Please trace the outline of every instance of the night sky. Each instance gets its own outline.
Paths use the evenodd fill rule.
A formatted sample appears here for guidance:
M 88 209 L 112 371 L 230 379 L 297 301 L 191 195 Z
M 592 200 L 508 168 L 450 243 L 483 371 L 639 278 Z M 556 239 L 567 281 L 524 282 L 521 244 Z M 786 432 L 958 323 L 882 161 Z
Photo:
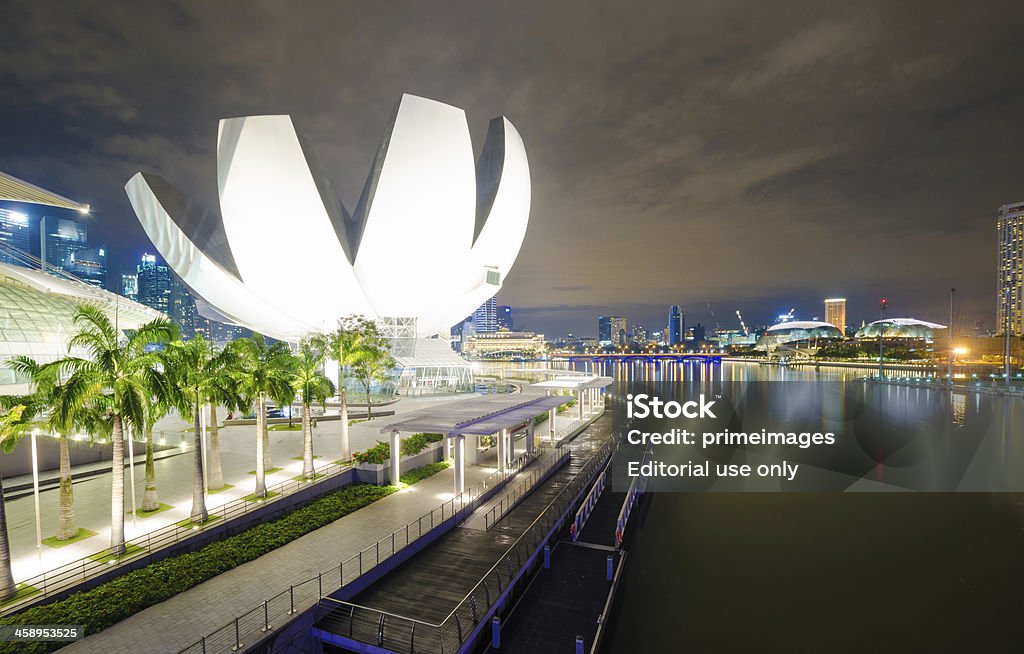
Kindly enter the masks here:
M 138 169 L 157 173 L 216 210 L 215 142 L 218 118 L 287 112 L 309 137 L 347 208 L 353 209 L 390 111 L 403 90 L 465 108 L 478 151 L 490 117 L 505 113 L 524 136 L 534 181 L 530 225 L 521 254 L 498 299 L 514 306 L 519 325 L 556 335 L 570 330 L 595 335 L 597 314 L 616 313 L 654 328 L 665 324 L 668 303 L 682 304 L 690 322 L 711 322 L 705 304 L 710 302 L 724 327 L 734 327 L 737 307 L 755 324 L 795 307 L 798 318 L 823 316 L 822 298 L 846 295 L 851 325 L 877 318 L 877 297 L 890 298 L 890 317 L 909 315 L 946 323 L 948 288 L 958 287 L 959 324 L 994 323 L 996 208 L 1024 198 L 1024 10 L 1019 2 L 865 0 L 860 2 L 426 2 L 5 2 L 0 33 L 0 169 L 92 205 L 91 240 L 108 244 L 118 274 L 150 246 L 127 201 L 122 186 Z

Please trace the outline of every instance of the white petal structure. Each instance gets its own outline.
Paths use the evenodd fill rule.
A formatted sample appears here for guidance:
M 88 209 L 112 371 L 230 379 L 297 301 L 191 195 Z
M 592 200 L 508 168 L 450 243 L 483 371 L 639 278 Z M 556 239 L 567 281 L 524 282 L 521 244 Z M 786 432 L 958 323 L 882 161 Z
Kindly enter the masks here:
M 220 122 L 217 153 L 220 216 L 201 210 L 159 176 L 138 172 L 126 185 L 127 194 L 144 229 L 167 263 L 202 300 L 199 310 L 209 317 L 240 325 L 276 338 L 293 341 L 312 332 L 331 330 L 342 316 L 359 314 L 374 318 L 415 318 L 420 337 L 443 333 L 499 290 L 521 248 L 528 222 L 531 190 L 528 162 L 522 138 L 504 116 L 492 120 L 476 167 L 465 112 L 453 106 L 404 94 L 393 112 L 354 212 L 350 214 L 332 192 L 309 145 L 288 116 L 255 116 L 225 119 Z

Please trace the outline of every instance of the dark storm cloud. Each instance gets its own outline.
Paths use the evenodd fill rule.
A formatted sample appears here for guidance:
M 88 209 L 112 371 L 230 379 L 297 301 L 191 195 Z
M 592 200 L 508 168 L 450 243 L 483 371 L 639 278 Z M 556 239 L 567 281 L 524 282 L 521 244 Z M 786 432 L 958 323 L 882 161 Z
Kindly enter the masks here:
M 504 112 L 523 133 L 535 183 L 530 228 L 520 257 L 500 297 L 538 330 L 593 332 L 596 313 L 619 313 L 655 328 L 664 322 L 665 305 L 680 302 L 693 318 L 708 322 L 707 301 L 725 325 L 739 306 L 753 323 L 794 306 L 804 318 L 819 314 L 824 295 L 847 295 L 852 320 L 872 319 L 877 295 L 888 294 L 897 312 L 942 320 L 946 289 L 961 288 L 965 319 L 991 319 L 994 279 L 994 210 L 1001 203 L 1024 199 L 1023 60 L 1018 51 L 1024 12 L 1011 2 L 854 2 L 787 2 L 775 3 L 347 3 L 221 2 L 154 3 L 9 3 L 0 33 L 0 79 L 4 79 L 0 168 L 95 205 L 94 231 L 126 262 L 147 245 L 121 189 L 139 168 L 160 173 L 215 209 L 215 137 L 218 118 L 255 113 L 290 113 L 310 137 L 344 202 L 354 205 L 391 107 L 403 90 L 465 107 L 479 148 L 488 118 Z

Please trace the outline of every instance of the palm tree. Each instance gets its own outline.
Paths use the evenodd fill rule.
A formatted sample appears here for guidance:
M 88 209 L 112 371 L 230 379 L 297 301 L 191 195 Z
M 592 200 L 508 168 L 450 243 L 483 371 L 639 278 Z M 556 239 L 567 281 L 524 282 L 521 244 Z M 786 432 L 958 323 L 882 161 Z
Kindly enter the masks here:
M 257 435 L 256 442 L 256 485 L 254 495 L 261 497 L 266 496 L 265 473 L 270 468 L 269 449 L 269 440 L 267 432 L 267 398 L 281 402 L 290 402 L 293 395 L 290 374 L 293 359 L 286 343 L 278 342 L 268 345 L 262 335 L 254 334 L 253 338 L 241 338 L 233 342 L 233 350 L 238 358 L 236 376 L 241 383 L 241 390 L 253 406 L 256 414 Z
M 300 343 L 299 352 L 295 359 L 292 381 L 293 387 L 299 396 L 302 408 L 303 452 L 303 478 L 312 479 L 315 475 L 313 463 L 313 437 L 310 416 L 310 406 L 313 401 L 325 402 L 334 392 L 334 384 L 324 376 L 321 369 L 326 355 L 310 341 L 306 340 Z
M 25 355 L 11 358 L 8 363 L 12 370 L 30 380 L 33 391 L 30 395 L 20 397 L 15 400 L 24 407 L 23 416 L 25 420 L 33 420 L 46 413 L 46 426 L 58 435 L 60 469 L 58 507 L 59 522 L 56 540 L 67 540 L 75 537 L 78 533 L 75 517 L 68 437 L 70 433 L 87 421 L 86 415 L 91 407 L 67 407 L 63 400 L 64 387 L 60 384 L 57 367 L 52 364 L 40 364 Z
M 225 387 L 218 386 L 210 389 L 209 401 L 210 411 L 210 446 L 207 457 L 207 489 L 212 490 L 218 490 L 223 488 L 225 484 L 222 471 L 219 447 L 219 430 L 217 410 L 218 406 L 225 406 L 231 410 L 241 410 L 243 402 L 235 384 Z M 226 358 L 225 371 L 229 378 L 235 378 L 239 361 L 237 353 L 224 348 L 227 353 Z
M 354 375 L 364 387 L 367 401 L 367 419 L 372 419 L 371 385 L 376 381 L 385 381 L 391 371 L 395 366 L 395 360 L 390 355 L 387 343 L 380 335 L 370 335 L 364 339 L 363 346 L 353 364 L 352 369 Z
M 172 407 L 169 389 L 165 384 L 159 384 L 149 389 L 150 393 L 143 429 L 145 437 L 145 472 L 144 493 L 141 510 L 145 512 L 157 511 L 160 507 L 159 495 L 157 491 L 153 439 L 153 428 L 156 422 L 168 413 Z
M 351 459 L 347 400 L 345 384 L 345 370 L 357 360 L 363 348 L 367 334 L 377 334 L 376 324 L 362 317 L 351 316 L 339 320 L 338 329 L 316 338 L 318 345 L 332 356 L 338 364 L 338 378 L 337 387 L 340 402 L 339 417 L 341 424 L 341 460 L 345 461 Z
M 118 557 L 125 552 L 124 527 L 125 496 L 124 489 L 124 436 L 126 427 L 141 428 L 146 424 L 151 388 L 164 385 L 163 374 L 158 368 L 159 356 L 146 350 L 146 345 L 165 343 L 176 337 L 177 329 L 168 319 L 160 318 L 140 326 L 124 339 L 103 312 L 94 307 L 81 305 L 75 314 L 74 321 L 79 330 L 69 341 L 69 349 L 81 348 L 88 352 L 90 359 L 68 356 L 53 363 L 63 379 L 62 411 L 69 413 L 86 406 L 93 406 L 104 412 L 111 434 L 112 452 L 111 523 L 110 553 Z
M 200 334 L 186 342 L 176 341 L 167 347 L 162 357 L 170 389 L 170 402 L 185 419 L 191 419 L 193 423 L 194 449 L 193 499 L 190 520 L 202 524 L 209 518 L 205 502 L 205 482 L 202 455 L 203 446 L 201 424 L 201 413 L 206 403 L 215 395 L 219 397 L 230 393 L 234 383 L 229 370 L 237 357 L 232 351 L 214 349 Z
M 8 600 L 17 593 L 17 586 L 13 576 L 5 510 L 5 501 L 3 491 L 2 477 L 0 477 L 0 600 Z M 0 416 L 0 447 L 4 453 L 12 451 L 20 438 L 25 433 L 27 422 L 23 417 L 23 413 L 26 407 L 21 404 L 11 404 L 3 403 L 4 411 Z M 8 398 L 0 397 L 0 402 Z

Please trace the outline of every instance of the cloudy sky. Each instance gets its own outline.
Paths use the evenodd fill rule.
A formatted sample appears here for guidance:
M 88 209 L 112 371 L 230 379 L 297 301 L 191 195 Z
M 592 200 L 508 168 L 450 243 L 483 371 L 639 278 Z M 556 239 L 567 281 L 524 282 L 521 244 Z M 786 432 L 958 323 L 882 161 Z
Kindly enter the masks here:
M 219 117 L 288 112 L 310 138 L 347 207 L 354 207 L 390 110 L 403 91 L 464 107 L 478 149 L 489 118 L 504 113 L 518 127 L 527 145 L 533 180 L 533 206 L 526 242 L 498 300 L 514 306 L 519 324 L 547 332 L 596 334 L 596 315 L 613 312 L 654 328 L 664 324 L 667 304 L 683 304 L 689 321 L 709 322 L 708 302 L 724 326 L 734 326 L 737 307 L 755 324 L 794 306 L 802 319 L 820 315 L 824 296 L 846 295 L 852 324 L 877 317 L 877 298 L 886 295 L 896 313 L 945 321 L 948 288 L 958 287 L 959 322 L 994 321 L 996 207 L 1024 199 L 1024 11 L 1017 2 L 863 0 L 859 2 L 472 2 L 44 2 L 6 2 L 0 33 L 0 169 L 93 205 L 91 236 L 108 243 L 117 273 L 150 247 L 123 193 L 124 182 L 138 170 L 157 172 L 210 207 L 216 208 L 215 141 Z

